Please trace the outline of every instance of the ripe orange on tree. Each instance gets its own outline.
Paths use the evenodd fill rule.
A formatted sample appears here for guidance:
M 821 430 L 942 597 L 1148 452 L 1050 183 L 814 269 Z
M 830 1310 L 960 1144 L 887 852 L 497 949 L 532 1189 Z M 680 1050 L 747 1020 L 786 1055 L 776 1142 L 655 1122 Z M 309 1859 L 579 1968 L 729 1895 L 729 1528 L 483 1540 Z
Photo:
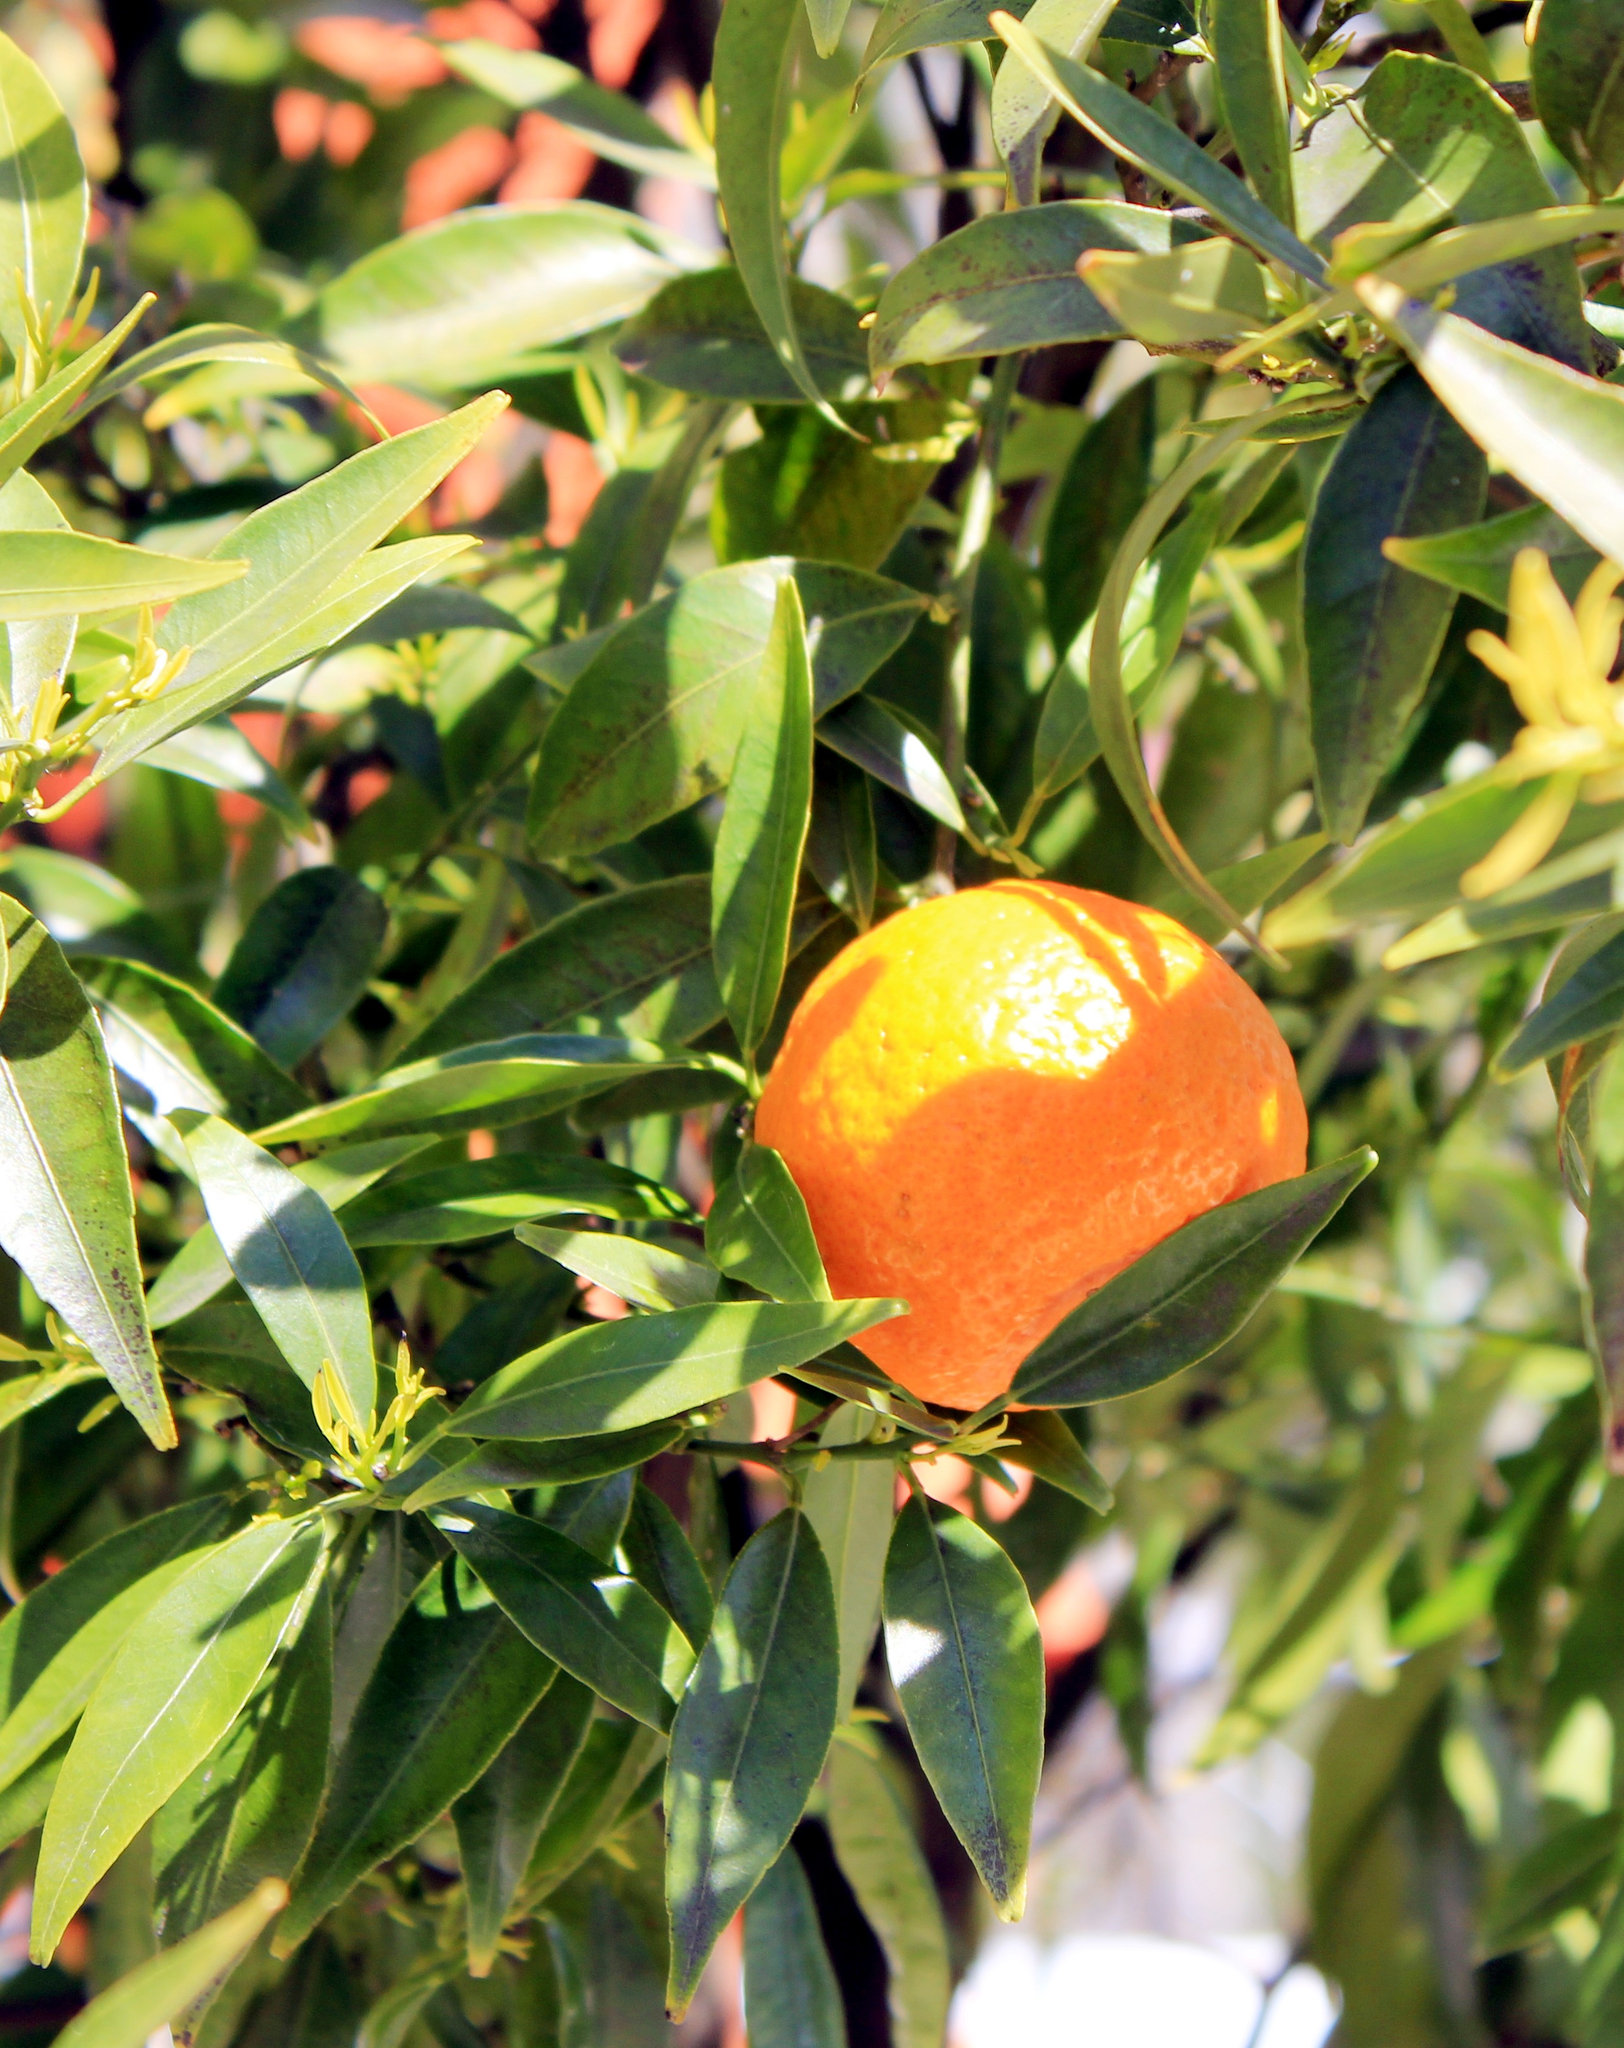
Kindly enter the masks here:
M 757 1108 L 756 1137 L 782 1154 L 804 1196 L 835 1296 L 904 1296 L 912 1314 L 869 1330 L 855 1342 L 917 1397 L 972 1409 L 1007 1388 L 1023 1358 L 1069 1310 L 1171 1232 L 1208 1209 L 1304 1170 L 1307 1120 L 1290 1053 L 1262 1002 L 1218 954 L 1169 916 L 1109 895 L 1041 880 L 1007 880 L 927 901 L 884 921 L 846 948 L 814 981 L 798 1006 Z

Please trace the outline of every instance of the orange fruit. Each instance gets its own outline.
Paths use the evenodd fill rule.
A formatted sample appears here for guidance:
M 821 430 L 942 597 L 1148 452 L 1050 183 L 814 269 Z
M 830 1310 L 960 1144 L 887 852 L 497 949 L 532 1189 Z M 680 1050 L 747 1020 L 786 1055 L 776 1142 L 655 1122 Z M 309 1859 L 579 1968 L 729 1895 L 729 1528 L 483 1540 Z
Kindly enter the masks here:
M 812 983 L 796 1010 L 758 1105 L 756 1139 L 780 1151 L 804 1195 L 834 1296 L 903 1296 L 912 1311 L 855 1339 L 865 1353 L 919 1398 L 972 1409 L 1007 1389 L 1022 1359 L 1073 1307 L 1179 1226 L 1217 1205 L 1304 1170 L 1307 1120 L 1289 1051 L 1259 998 L 1213 950 L 1167 915 L 1108 895 L 1041 880 L 1007 880 L 930 900 L 890 918 L 853 942 Z

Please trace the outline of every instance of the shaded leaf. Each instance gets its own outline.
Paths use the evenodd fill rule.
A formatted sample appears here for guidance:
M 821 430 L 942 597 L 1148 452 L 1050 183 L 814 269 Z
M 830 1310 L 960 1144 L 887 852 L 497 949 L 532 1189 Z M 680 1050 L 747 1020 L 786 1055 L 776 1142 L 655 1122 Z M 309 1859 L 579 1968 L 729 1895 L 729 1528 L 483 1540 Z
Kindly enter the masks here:
M 821 1771 L 834 1727 L 839 1677 L 838 1632 L 827 1567 L 808 1519 L 793 1508 L 777 1515 L 750 1539 L 732 1568 L 672 1729 L 665 1788 L 667 1843 L 666 1883 L 672 1942 L 668 2007 L 676 2017 L 686 2011 L 706 1962 L 724 1928 L 783 1850 Z
M 840 1651 L 839 1720 L 849 1715 L 874 1642 L 880 1615 L 881 1582 L 894 1511 L 895 1465 L 886 1459 L 831 1458 L 827 1463 L 815 1464 L 802 1481 L 801 1504 L 818 1537 L 830 1573 L 836 1611 Z M 866 1442 L 874 1431 L 873 1411 L 849 1403 L 836 1411 L 818 1434 L 820 1450 Z
M 0 895 L 0 924 L 9 962 L 9 986 L 0 1021 L 0 1152 L 8 1198 L 0 1208 L 0 1243 L 87 1348 L 158 1448 L 174 1446 L 175 1429 L 161 1386 L 142 1295 L 129 1172 L 111 1069 L 90 1002 L 43 923 L 12 899 Z
M 1051 94 L 1016 57 L 1001 64 L 995 77 L 991 101 L 991 124 L 994 142 L 1008 172 L 1014 198 L 1023 209 L 1036 204 L 1043 145 L 1056 124 L 1058 111 Z M 1029 32 L 1078 60 L 1086 60 L 1099 33 L 1113 13 L 1115 0 L 1037 0 L 1024 16 Z
M 1000 1445 L 999 1456 L 1004 1461 L 1027 1469 L 1102 1515 L 1110 1512 L 1115 1495 L 1061 1415 L 1037 1409 L 1005 1417 L 1005 1434 L 1016 1441 Z
M 288 877 L 259 905 L 221 974 L 215 990 L 215 1003 L 244 1027 L 284 1067 L 294 1066 L 353 1005 L 369 979 L 386 930 L 387 914 L 380 897 L 342 869 L 331 865 L 302 870 Z
M 752 2048 L 846 2048 L 847 2033 L 840 1987 L 825 1946 L 815 1901 L 799 1857 L 791 1844 L 765 1874 L 744 1907 L 743 1988 Z
M 1616 192 L 1624 177 L 1624 24 L 1613 7 L 1586 4 L 1586 0 L 1544 0 L 1533 44 L 1531 74 L 1538 115 L 1550 139 L 1574 167 L 1589 190 L 1599 197 Z
M 666 1503 L 645 1484 L 634 1490 L 630 1514 L 620 1548 L 632 1573 L 674 1618 L 691 1645 L 704 1643 L 715 1611 L 710 1587 L 692 1544 Z
M 721 1283 L 716 1268 L 709 1263 L 630 1236 L 599 1231 L 564 1231 L 523 1224 L 516 1233 L 522 1243 L 640 1307 L 658 1310 L 689 1307 L 716 1298 Z
M 514 1440 L 481 1445 L 428 1475 L 435 1461 L 432 1451 L 409 1468 L 410 1480 L 401 1482 L 408 1495 L 403 1505 L 410 1512 L 491 1489 L 520 1490 L 534 1487 L 574 1485 L 637 1467 L 671 1446 L 683 1431 L 677 1422 L 661 1422 L 636 1430 L 537 1443 Z
M 1615 932 L 1573 970 L 1525 1020 L 1511 1041 L 1497 1057 L 1496 1065 L 1508 1075 L 1617 1028 L 1624 1022 L 1624 934 Z
M 589 1158 L 514 1152 L 442 1167 L 425 1174 L 393 1180 L 358 1199 L 347 1211 L 344 1228 L 351 1245 L 450 1243 L 487 1236 L 544 1215 L 593 1214 L 628 1219 L 684 1217 L 689 1212 L 682 1199 L 631 1171 Z
M 1290 153 L 1292 140 L 1290 103 L 1287 94 L 1282 22 L 1274 0 L 1208 0 L 1203 26 L 1217 69 L 1222 111 L 1245 174 L 1258 198 L 1289 228 L 1296 224 Z
M 1615 1875 L 1617 1851 L 1624 1822 L 1624 1810 L 1613 1809 L 1598 1815 L 1587 1815 L 1558 1826 L 1518 1857 L 1505 1875 L 1488 1910 L 1482 1943 L 1491 1956 L 1528 1946 L 1566 1912 L 1591 1903 Z
M 705 1226 L 706 1250 L 722 1271 L 779 1300 L 828 1301 L 832 1298 L 806 1205 L 780 1153 L 752 1141 L 741 1149 L 731 1175 L 719 1183 Z
M 308 833 L 312 824 L 307 811 L 274 768 L 229 720 L 204 723 L 161 742 L 144 756 L 146 764 L 216 789 L 249 796 L 279 816 L 293 831 Z
M 915 1498 L 898 1515 L 884 1569 L 883 1611 L 887 1660 L 917 1754 L 945 1815 L 967 1851 L 1002 1918 L 1016 1920 L 1023 1911 L 1032 1814 L 1043 1751 L 1044 1660 L 1035 1615 L 1019 1572 L 996 1541 L 967 1518 L 934 1502 L 928 1508 Z
M 628 368 L 658 384 L 696 395 L 753 404 L 795 403 L 804 394 L 770 340 L 737 267 L 721 266 L 672 280 L 616 333 L 613 352 Z M 788 299 L 808 369 L 826 398 L 851 401 L 869 390 L 869 353 L 854 306 L 835 294 L 794 276 L 788 279 Z
M 962 833 L 966 828 L 963 814 L 946 772 L 925 740 L 888 705 L 875 698 L 864 696 L 845 704 L 818 722 L 816 739 L 876 779 L 910 799 L 936 821 Z

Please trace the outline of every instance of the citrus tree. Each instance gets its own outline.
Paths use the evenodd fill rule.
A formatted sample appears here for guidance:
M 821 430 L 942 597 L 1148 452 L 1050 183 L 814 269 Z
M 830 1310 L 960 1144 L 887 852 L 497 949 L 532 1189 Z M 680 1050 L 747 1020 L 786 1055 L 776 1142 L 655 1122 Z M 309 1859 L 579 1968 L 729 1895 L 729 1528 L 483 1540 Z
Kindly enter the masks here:
M 1139 1566 L 1089 1664 L 1143 1770 L 1153 1604 L 1216 1541 L 1249 1562 L 1209 1762 L 1286 1733 L 1314 1750 L 1302 1946 L 1340 1990 L 1340 2042 L 1614 2041 L 1624 2014 L 1616 1716 L 1624 1705 L 1624 912 L 1619 570 L 1624 554 L 1622 4 L 1313 12 L 1255 0 L 888 0 L 727 0 L 702 90 L 649 109 L 543 49 L 397 33 L 415 84 L 369 105 L 273 9 L 177 17 L 144 73 L 146 206 L 92 204 L 73 128 L 30 57 L 1 40 L 0 543 L 0 1328 L 0 1842 L 32 1901 L 33 1993 L 97 1990 L 59 2037 L 76 2048 L 336 2042 L 635 2048 L 685 2012 L 737 1914 L 753 2048 L 935 2047 L 980 1913 L 1021 1914 L 1046 1715 L 1036 1598 L 1108 1523 L 1135 1542 Z M 393 234 L 416 160 L 541 115 L 613 172 L 605 198 L 475 207 Z M 573 526 L 523 465 L 469 534 L 440 532 L 424 507 L 513 407 L 527 427 L 588 444 L 604 485 Z M 328 144 L 292 179 L 267 145 L 273 92 L 320 98 Z M 939 161 L 904 166 L 881 113 L 912 75 Z M 862 2005 L 848 1931 L 861 1915 L 884 1994 Z M 378 385 L 416 397 L 423 423 L 385 434 Z M 634 210 L 636 178 L 683 200 Z

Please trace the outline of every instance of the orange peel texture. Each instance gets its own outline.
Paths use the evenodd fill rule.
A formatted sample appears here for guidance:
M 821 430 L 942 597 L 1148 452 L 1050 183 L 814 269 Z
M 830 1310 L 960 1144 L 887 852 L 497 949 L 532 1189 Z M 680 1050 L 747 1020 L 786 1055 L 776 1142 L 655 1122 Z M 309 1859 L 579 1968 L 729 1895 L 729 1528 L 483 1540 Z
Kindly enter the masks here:
M 1007 1389 L 1022 1359 L 1072 1308 L 1175 1229 L 1213 1207 L 1304 1170 L 1307 1120 L 1290 1053 L 1260 999 L 1212 949 L 1167 915 L 1107 895 L 1047 881 L 1007 880 L 929 901 L 890 918 L 853 942 L 812 983 L 797 1008 L 757 1108 L 756 1138 L 781 1152 L 804 1196 L 835 1297 L 901 1295 L 912 1313 L 857 1337 L 858 1347 L 918 1398 L 971 1410 Z

